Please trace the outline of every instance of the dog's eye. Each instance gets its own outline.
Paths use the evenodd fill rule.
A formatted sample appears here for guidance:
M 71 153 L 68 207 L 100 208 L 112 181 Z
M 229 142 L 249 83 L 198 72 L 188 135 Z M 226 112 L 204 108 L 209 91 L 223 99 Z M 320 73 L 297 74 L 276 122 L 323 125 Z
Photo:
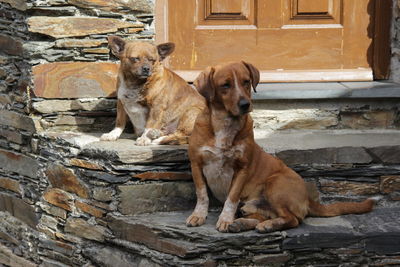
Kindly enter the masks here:
M 227 82 L 222 85 L 220 86 L 225 89 L 231 88 L 230 87 L 230 83 Z
M 244 80 L 243 85 L 245 86 L 249 86 L 250 84 L 250 80 Z
M 140 58 L 138 57 L 130 57 L 129 60 L 134 63 L 138 62 L 139 60 L 140 62 Z

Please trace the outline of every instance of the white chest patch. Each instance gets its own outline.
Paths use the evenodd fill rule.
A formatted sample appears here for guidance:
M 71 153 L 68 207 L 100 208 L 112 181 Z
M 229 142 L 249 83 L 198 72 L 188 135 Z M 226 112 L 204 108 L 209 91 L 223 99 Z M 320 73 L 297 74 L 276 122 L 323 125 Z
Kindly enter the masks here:
M 148 112 L 148 108 L 138 103 L 139 99 L 139 91 L 135 89 L 128 89 L 122 77 L 120 77 L 120 85 L 118 89 L 118 98 L 122 103 L 125 111 L 129 117 L 135 129 L 135 132 L 139 135 L 141 135 L 145 129 Z
M 201 149 L 205 159 L 205 163 L 203 167 L 203 173 L 207 181 L 207 183 L 213 194 L 220 202 L 224 203 L 227 198 L 231 184 L 234 174 L 234 168 L 235 159 L 243 155 L 243 145 L 240 145 L 229 148 L 231 149 L 223 149 L 216 147 L 203 146 Z

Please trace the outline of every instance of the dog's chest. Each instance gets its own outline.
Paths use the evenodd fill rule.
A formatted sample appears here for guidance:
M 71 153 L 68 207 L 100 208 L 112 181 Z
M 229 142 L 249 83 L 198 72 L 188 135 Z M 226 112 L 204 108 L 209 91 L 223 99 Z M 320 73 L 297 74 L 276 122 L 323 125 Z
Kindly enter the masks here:
M 122 78 L 120 81 L 120 85 L 118 89 L 118 99 L 122 102 L 125 112 L 127 113 L 131 120 L 139 115 L 143 116 L 143 115 L 147 114 L 148 110 L 148 108 L 139 103 L 142 99 L 142 97 L 139 92 L 140 92 L 140 89 L 128 89 Z
M 232 180 L 234 175 L 234 171 L 235 161 L 243 156 L 244 146 L 242 145 L 238 145 L 226 147 L 221 147 L 220 145 L 222 141 L 218 138 L 218 134 L 216 137 L 215 146 L 203 146 L 200 150 L 202 154 L 204 163 L 202 171 L 207 181 L 207 183 L 213 194 L 218 200 L 224 203 L 227 198 Z

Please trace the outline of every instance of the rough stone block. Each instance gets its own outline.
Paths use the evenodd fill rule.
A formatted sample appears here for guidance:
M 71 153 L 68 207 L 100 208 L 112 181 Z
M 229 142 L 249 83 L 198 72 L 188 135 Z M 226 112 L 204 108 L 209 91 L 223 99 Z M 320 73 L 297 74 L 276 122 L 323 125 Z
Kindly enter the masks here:
M 340 181 L 333 181 L 325 179 L 321 179 L 320 182 L 320 187 L 322 192 L 327 193 L 349 194 L 356 195 L 370 195 L 379 193 L 379 184 L 377 183 L 360 183 Z
M 339 147 L 337 148 L 327 148 L 307 150 L 288 150 L 279 152 L 275 155 L 289 165 L 310 164 L 331 164 L 360 163 L 358 164 L 364 163 L 364 164 L 372 162 L 372 158 L 363 147 Z
M 55 126 L 56 125 L 91 125 L 96 121 L 94 120 L 96 119 L 92 118 L 77 116 L 61 115 L 57 117 L 57 119 L 53 122 Z
M 75 207 L 74 206 L 74 200 L 72 195 L 60 189 L 54 188 L 52 188 L 48 190 L 43 194 L 43 199 L 47 201 L 49 203 L 56 206 L 66 210 L 68 211 L 72 211 Z
M 83 49 L 84 54 L 85 53 L 94 54 L 109 54 L 110 50 L 106 48 L 85 48 L 87 49 Z
M 42 202 L 39 204 L 41 209 L 47 213 L 56 217 L 63 218 L 61 219 L 65 219 L 67 218 L 67 214 L 66 210 L 60 208 L 55 206 L 50 205 L 44 202 Z
M 395 117 L 394 111 L 381 111 L 377 111 L 363 112 L 341 112 L 340 117 L 341 125 L 353 129 L 381 128 L 387 128 L 393 125 Z
M 101 40 L 83 39 L 60 39 L 62 40 L 57 40 L 55 44 L 56 47 L 66 48 L 83 47 L 96 47 L 101 45 L 107 43 L 107 40 L 105 39 Z
M 120 198 L 119 211 L 123 214 L 128 215 L 160 211 L 168 211 L 190 209 L 194 207 L 196 199 L 195 190 L 193 183 L 185 182 L 169 182 L 165 183 L 142 184 L 134 185 L 123 185 L 117 188 L 121 191 Z
M 10 213 L 10 214 L 24 222 L 28 225 L 33 228 L 35 228 L 38 223 L 38 219 L 36 214 L 34 208 L 21 199 L 15 197 L 7 194 L 0 193 L 0 211 L 6 211 Z
M 19 181 L 8 178 L 2 177 L 0 177 L 0 187 L 8 190 L 12 191 L 21 195 L 22 193 L 20 186 L 20 185 Z
M 13 103 L 12 102 L 11 97 L 9 95 L 5 94 L 0 94 L 0 108 L 2 108 L 3 109 L 5 105 Z M 1 89 L 0 87 L 0 91 L 1 93 Z M 1 61 L 0 63 L 1 65 Z
M 98 218 L 100 218 L 104 216 L 105 212 L 102 210 L 88 204 L 80 201 L 75 201 L 75 206 L 80 210 L 83 212 L 87 213 Z
M 83 219 L 70 217 L 69 219 L 68 217 L 65 227 L 65 232 L 73 234 L 77 236 L 82 237 L 86 239 L 93 240 L 101 242 L 104 242 L 105 236 L 106 236 L 108 232 L 106 228 L 98 225 L 93 225 L 88 223 L 88 222 Z
M 388 164 L 395 164 L 400 163 L 400 146 L 380 146 L 382 147 L 370 148 L 369 147 L 368 151 L 377 158 L 380 162 Z
M 382 176 L 380 182 L 380 192 L 383 193 L 388 194 L 398 191 L 396 192 L 400 192 L 400 176 Z
M 400 251 L 400 222 L 398 219 L 400 215 L 400 208 L 382 208 L 378 209 L 374 209 L 371 213 L 352 215 L 344 215 L 339 217 L 327 218 L 306 218 L 300 226 L 296 228 L 287 230 L 287 237 L 283 242 L 283 250 L 300 249 L 345 248 L 350 246 L 354 247 L 357 243 L 361 244 L 362 248 L 370 253 L 374 252 L 385 255 L 399 253 Z
M 212 252 L 216 257 L 221 256 L 221 250 L 231 251 L 235 250 L 234 255 L 227 256 L 227 259 L 241 257 L 249 253 L 244 251 L 243 247 L 258 246 L 264 244 L 280 244 L 283 237 L 281 232 L 276 232 L 265 235 L 253 231 L 231 234 L 233 233 L 220 233 L 215 228 L 219 213 L 214 211 L 209 213 L 205 224 L 199 227 L 187 227 L 185 223 L 186 218 L 191 214 L 191 211 L 183 212 L 164 212 L 131 216 L 110 216 L 108 225 L 117 238 L 145 245 L 147 247 L 160 252 L 179 256 L 179 259 L 184 259 L 195 260 L 191 264 L 199 266 L 205 259 L 201 256 Z M 174 262 L 172 265 L 185 266 L 185 262 Z M 236 251 L 239 251 L 240 256 Z
M 115 96 L 117 72 L 118 70 L 118 65 L 113 63 L 106 63 L 100 62 L 96 63 L 74 62 L 69 63 L 65 62 L 44 64 L 33 67 L 33 71 L 35 87 L 34 90 L 36 96 L 46 98 L 83 98 L 87 97 L 91 98 L 98 97 L 111 97 Z
M 92 246 L 84 248 L 83 253 L 86 256 L 94 262 L 101 266 L 108 267 L 115 267 L 113 266 L 124 267 L 139 266 L 143 258 L 139 256 L 119 250 L 115 248 L 103 246 Z M 160 266 L 156 264 L 150 265 L 143 265 L 142 267 L 148 266 L 153 267 Z
M 26 144 L 27 142 L 27 137 L 21 134 L 20 132 L 8 130 L 0 128 L 0 136 L 1 136 L 5 137 L 8 141 L 19 144 Z
M 3 264 L 7 266 L 15 267 L 19 266 L 30 267 L 34 267 L 38 266 L 38 265 L 21 257 L 16 255 L 7 247 L 1 244 L 0 245 L 0 264 Z
M 22 154 L 11 152 L 6 150 L 0 149 L 0 167 L 8 171 L 14 172 L 19 174 L 33 178 L 36 178 L 40 167 L 38 162 L 34 159 L 29 157 Z
M 102 188 L 104 187 L 97 187 L 93 189 L 93 197 L 95 200 L 108 202 L 113 200 L 113 197 L 115 193 L 114 189 L 108 187 Z
M 35 125 L 33 119 L 27 116 L 13 111 L 7 110 L 0 110 L 0 125 L 4 125 L 13 127 L 18 129 L 25 130 L 32 133 L 35 133 L 36 131 Z
M 77 167 L 94 170 L 104 170 L 104 168 L 98 164 L 96 163 L 85 160 L 74 158 L 69 160 L 69 164 L 70 164 Z
M 154 13 L 154 7 L 152 1 L 144 0 L 68 0 L 68 3 L 84 8 L 97 8 L 101 10 L 117 12 L 129 12 L 133 11 L 147 13 Z
M 69 192 L 74 193 L 83 198 L 88 198 L 89 194 L 89 190 L 87 186 L 81 181 L 78 178 L 71 169 L 68 169 L 61 165 L 57 164 L 51 164 L 45 172 L 49 180 L 53 187 L 62 189 Z
M 143 23 L 136 23 L 128 22 L 116 19 L 106 18 L 82 17 L 57 17 L 35 16 L 30 18 L 27 20 L 29 27 L 29 31 L 44 34 L 56 38 L 84 36 L 95 34 L 117 32 L 118 29 L 129 28 L 142 27 Z
M 271 129 L 275 130 L 294 129 L 325 129 L 329 127 L 336 126 L 338 122 L 337 114 L 334 112 L 324 111 L 317 109 L 302 109 L 280 110 L 269 110 L 264 107 L 260 107 L 252 112 L 252 116 L 254 120 L 254 127 L 260 129 Z
M 57 230 L 58 222 L 59 221 L 55 218 L 54 217 L 43 214 L 42 215 L 39 222 L 40 222 L 40 224 L 44 225 L 49 228 L 53 230 Z
M 6 35 L 0 34 L 0 51 L 4 51 L 6 53 L 10 55 L 17 56 L 22 56 L 23 52 L 22 42 L 11 37 Z
M 76 249 L 77 248 L 67 243 L 55 240 L 46 239 L 44 238 L 40 238 L 40 246 L 48 249 L 54 251 L 58 252 L 64 255 L 71 256 L 72 256 L 74 252 Z
M 46 114 L 47 113 L 54 113 L 70 111 L 99 111 L 108 110 L 112 109 L 116 107 L 116 99 L 77 99 L 75 100 L 46 100 L 38 102 L 33 102 L 32 106 L 37 112 Z
M 169 181 L 176 180 L 186 180 L 191 181 L 192 177 L 190 173 L 176 172 L 144 172 L 146 173 L 135 174 L 134 173 L 133 178 L 137 178 L 143 180 L 171 180 Z
M 254 263 L 258 265 L 262 265 L 267 264 L 265 265 L 278 264 L 283 264 L 288 261 L 290 260 L 291 256 L 289 253 L 285 252 L 283 253 L 278 254 L 260 255 L 256 255 L 254 258 Z
M 114 142 L 103 141 L 91 143 L 83 147 L 81 154 L 87 156 L 95 158 L 105 158 L 109 160 L 118 161 L 125 164 L 136 163 L 172 163 L 170 162 L 180 163 L 188 161 L 187 150 L 187 145 L 175 146 L 166 145 L 158 146 L 136 146 L 134 140 L 124 139 L 119 139 Z

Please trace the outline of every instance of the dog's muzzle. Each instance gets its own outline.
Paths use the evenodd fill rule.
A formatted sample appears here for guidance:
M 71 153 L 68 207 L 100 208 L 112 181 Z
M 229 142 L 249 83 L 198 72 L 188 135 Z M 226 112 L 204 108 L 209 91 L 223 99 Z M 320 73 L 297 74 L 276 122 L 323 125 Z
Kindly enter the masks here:
M 241 113 L 244 114 L 249 112 L 250 106 L 251 105 L 249 101 L 247 99 L 241 98 L 238 104 L 238 105 Z

